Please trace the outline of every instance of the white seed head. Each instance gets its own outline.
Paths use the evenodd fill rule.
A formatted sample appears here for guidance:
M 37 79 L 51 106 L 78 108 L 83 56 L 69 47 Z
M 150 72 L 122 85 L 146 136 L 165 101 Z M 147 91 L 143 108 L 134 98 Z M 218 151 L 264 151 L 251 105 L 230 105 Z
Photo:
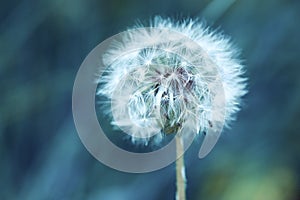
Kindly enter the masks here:
M 112 124 L 120 128 L 131 136 L 133 142 L 140 141 L 147 143 L 152 136 L 157 143 L 162 139 L 164 134 L 179 133 L 185 136 L 185 129 L 198 134 L 203 133 L 213 126 L 215 119 L 212 115 L 213 97 L 214 91 L 209 87 L 209 83 L 215 80 L 217 74 L 223 86 L 225 111 L 224 121 L 226 126 L 234 119 L 234 115 L 240 108 L 241 97 L 246 94 L 245 78 L 242 77 L 244 69 L 237 57 L 239 52 L 232 46 L 228 37 L 209 30 L 198 20 L 188 20 L 181 22 L 174 22 L 170 19 L 164 19 L 156 16 L 150 23 L 150 28 L 158 28 L 180 33 L 201 47 L 202 51 L 197 51 L 190 41 L 170 35 L 165 32 L 147 31 L 143 30 L 141 25 L 134 27 L 138 31 L 128 33 L 121 41 L 116 41 L 107 51 L 103 58 L 103 62 L 108 68 L 98 81 L 100 85 L 96 94 L 102 95 L 111 100 Z M 210 68 L 215 66 L 217 72 Z

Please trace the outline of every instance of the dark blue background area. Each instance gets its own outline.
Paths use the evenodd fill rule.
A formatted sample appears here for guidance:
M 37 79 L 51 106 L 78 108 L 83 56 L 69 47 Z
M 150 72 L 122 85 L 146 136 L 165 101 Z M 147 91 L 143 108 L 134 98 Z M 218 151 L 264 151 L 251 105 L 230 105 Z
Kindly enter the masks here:
M 221 30 L 232 37 L 235 44 L 243 50 L 241 55 L 247 70 L 246 74 L 249 78 L 249 92 L 244 99 L 242 111 L 238 113 L 237 120 L 230 129 L 224 130 L 220 140 L 208 157 L 200 160 L 197 155 L 201 142 L 197 140 L 186 153 L 185 158 L 188 182 L 187 191 L 187 199 L 226 200 L 296 200 L 300 198 L 300 46 L 300 2 L 295 0 L 220 0 L 152 1 L 122 0 L 100 1 L 71 0 L 37 1 L 30 0 L 18 1 L 13 0 L 0 2 L 0 178 L 0 199 L 48 200 L 57 199 L 91 199 L 129 199 L 134 200 L 175 199 L 175 166 L 171 165 L 161 170 L 145 174 L 129 174 L 116 171 L 105 166 L 91 156 L 80 141 L 73 123 L 71 101 L 73 83 L 77 72 L 83 60 L 92 49 L 106 38 L 125 30 L 139 20 L 143 22 L 155 15 L 168 16 L 178 20 L 188 16 L 204 18 L 208 25 Z

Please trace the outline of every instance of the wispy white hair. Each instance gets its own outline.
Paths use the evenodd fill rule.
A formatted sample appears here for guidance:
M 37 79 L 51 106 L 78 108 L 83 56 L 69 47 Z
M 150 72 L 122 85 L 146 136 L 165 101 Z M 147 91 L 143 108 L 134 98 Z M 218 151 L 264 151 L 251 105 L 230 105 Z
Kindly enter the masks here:
M 187 42 L 172 40 L 169 35 L 148 31 L 141 30 L 134 34 L 130 32 L 121 41 L 117 41 L 107 51 L 102 60 L 107 66 L 107 70 L 99 80 L 100 86 L 97 94 L 103 95 L 112 100 L 111 113 L 113 113 L 112 124 L 128 132 L 132 137 L 132 142 L 139 141 L 148 142 L 151 137 L 156 134 L 156 138 L 162 139 L 164 134 L 182 132 L 184 126 L 188 126 L 190 130 L 198 134 L 205 132 L 214 123 L 211 115 L 212 103 L 211 93 L 205 81 L 204 68 L 210 66 L 191 66 L 187 60 L 171 52 L 179 52 L 184 55 L 190 46 Z M 243 76 L 244 68 L 239 59 L 239 51 L 232 45 L 229 37 L 211 30 L 199 20 L 186 19 L 178 23 L 169 18 L 154 17 L 150 22 L 148 27 L 166 29 L 180 33 L 199 45 L 205 55 L 199 59 L 207 58 L 213 62 L 223 86 L 225 98 L 225 126 L 235 119 L 235 113 L 240 110 L 241 97 L 246 94 L 246 80 Z M 133 29 L 145 27 L 140 24 Z

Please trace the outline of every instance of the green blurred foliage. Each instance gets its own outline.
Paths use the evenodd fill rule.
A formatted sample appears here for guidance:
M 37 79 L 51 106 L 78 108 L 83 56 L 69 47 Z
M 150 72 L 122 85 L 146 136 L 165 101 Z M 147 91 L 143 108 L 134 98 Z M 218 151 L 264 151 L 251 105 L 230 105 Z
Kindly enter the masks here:
M 55 199 L 175 199 L 175 171 L 173 165 L 149 174 L 128 174 L 115 171 L 101 164 L 89 154 L 79 140 L 72 120 L 71 101 L 72 89 L 77 70 L 85 57 L 96 45 L 110 36 L 124 30 L 137 20 L 146 21 L 155 14 L 172 17 L 179 20 L 187 16 L 204 18 L 214 29 L 218 27 L 233 38 L 234 43 L 241 48 L 249 79 L 249 94 L 245 97 L 243 109 L 239 114 L 237 120 L 230 130 L 225 130 L 218 144 L 207 158 L 199 160 L 197 154 L 200 142 L 196 141 L 186 155 L 188 184 L 187 195 L 189 199 L 228 200 L 296 200 L 300 198 L 300 143 L 299 126 L 300 112 L 300 81 L 299 76 L 300 28 L 298 20 L 300 16 L 300 2 L 295 0 L 226 0 L 148 1 L 122 0 L 102 1 L 91 0 L 35 1 L 31 0 L 15 1 L 1 1 L 0 12 L 0 82 L 1 87 L 0 110 L 0 199 L 26 199 L 30 200 Z

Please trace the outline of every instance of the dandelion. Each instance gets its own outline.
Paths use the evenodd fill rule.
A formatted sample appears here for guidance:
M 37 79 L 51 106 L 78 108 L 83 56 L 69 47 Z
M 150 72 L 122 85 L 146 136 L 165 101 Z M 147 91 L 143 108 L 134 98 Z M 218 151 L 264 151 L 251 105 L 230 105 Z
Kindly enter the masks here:
M 132 143 L 141 143 L 148 145 L 149 141 L 159 143 L 167 134 L 176 134 L 178 154 L 182 154 L 183 143 L 181 138 L 188 137 L 190 133 L 199 134 L 204 134 L 215 125 L 217 117 L 212 114 L 214 95 L 218 92 L 210 87 L 210 83 L 216 80 L 216 75 L 220 79 L 224 93 L 224 123 L 227 128 L 234 119 L 235 114 L 240 108 L 241 97 L 246 93 L 245 80 L 242 76 L 244 71 L 243 67 L 238 59 L 238 50 L 232 46 L 228 37 L 210 30 L 199 21 L 190 19 L 180 22 L 175 22 L 170 19 L 164 19 L 156 16 L 150 23 L 150 31 L 141 30 L 133 33 L 129 31 L 122 41 L 116 41 L 112 47 L 108 49 L 103 59 L 108 69 L 99 80 L 100 86 L 97 94 L 105 96 L 111 100 L 112 125 L 117 126 L 130 135 Z M 177 162 L 177 199 L 185 199 L 185 174 L 182 156 Z M 151 28 L 174 31 L 181 34 L 190 40 L 174 37 L 163 31 L 159 32 L 151 31 Z M 193 45 L 190 44 L 189 40 L 201 47 L 201 51 L 195 54 Z M 136 25 L 135 29 L 139 30 L 143 25 Z M 216 70 L 212 70 L 213 65 Z

